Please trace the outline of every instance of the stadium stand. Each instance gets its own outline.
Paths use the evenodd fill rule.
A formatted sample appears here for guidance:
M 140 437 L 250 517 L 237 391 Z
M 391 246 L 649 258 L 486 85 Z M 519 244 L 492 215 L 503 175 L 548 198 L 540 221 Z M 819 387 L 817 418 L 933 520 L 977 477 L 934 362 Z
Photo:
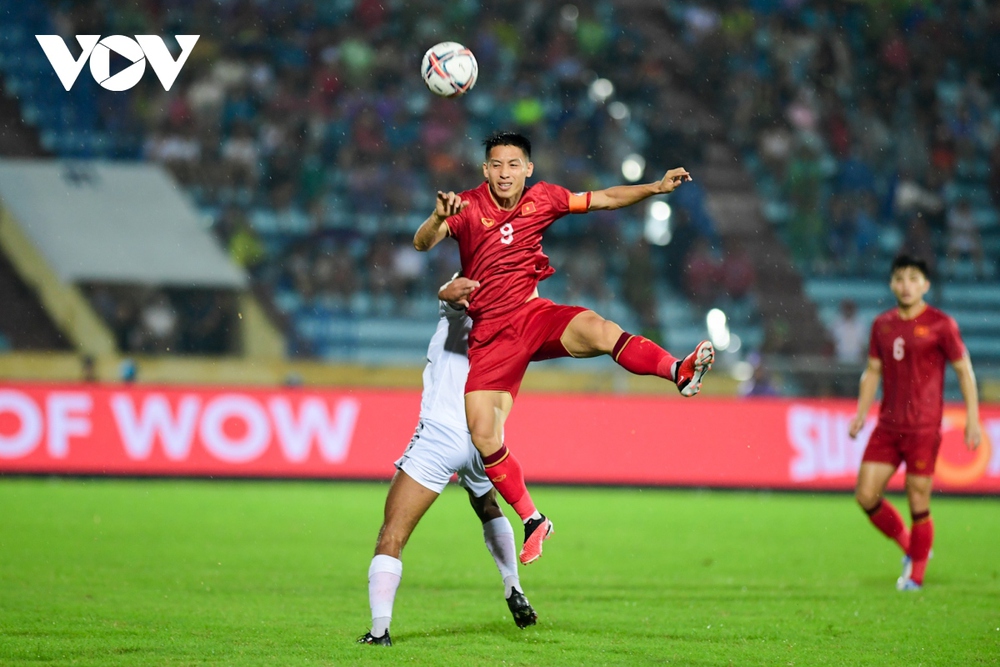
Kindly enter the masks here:
M 113 330 L 117 348 L 125 352 L 154 352 L 230 353 L 239 349 L 233 294 L 244 288 L 247 281 L 241 270 L 233 265 L 202 224 L 194 210 L 159 166 L 130 162 L 64 162 L 0 159 L 0 195 L 4 208 L 2 240 L 12 257 L 17 257 L 25 275 L 44 263 L 54 275 L 34 282 L 83 286 L 95 310 Z M 24 261 L 25 245 L 37 252 L 38 262 Z M 16 235 L 24 240 L 21 248 L 16 247 Z
M 42 307 L 34 293 L 24 282 L 3 253 L 0 253 L 0 301 L 3 305 L 3 316 L 0 320 L 0 353 L 13 349 L 26 350 L 64 350 L 69 348 L 68 343 Z
M 841 301 L 853 299 L 866 328 L 877 311 L 889 307 L 885 271 L 895 253 L 904 250 L 927 257 L 943 286 L 932 293 L 931 301 L 955 313 L 978 369 L 995 374 L 1000 367 L 995 341 L 1000 339 L 995 296 L 1000 293 L 995 262 L 1000 246 L 996 191 L 1000 118 L 994 68 L 1000 13 L 991 3 L 902 3 L 877 9 L 865 3 L 813 2 L 802 5 L 763 1 L 737 6 L 724 2 L 668 3 L 674 35 L 689 48 L 693 60 L 680 77 L 716 84 L 702 87 L 711 108 L 723 111 L 729 140 L 752 175 L 764 215 L 788 246 L 824 323 L 831 326 Z
M 4 0 L 0 8 L 21 25 L 3 43 L 6 90 L 20 99 L 24 117 L 40 130 L 44 147 L 64 157 L 142 157 L 165 164 L 214 223 L 218 238 L 269 299 L 288 334 L 290 354 L 372 362 L 419 362 L 434 315 L 432 293 L 459 265 L 454 251 L 422 256 L 409 249 L 409 237 L 429 209 L 435 189 L 468 187 L 480 157 L 476 138 L 501 125 L 523 129 L 535 139 L 536 162 L 543 177 L 578 190 L 622 182 L 621 163 L 631 153 L 647 156 L 646 180 L 680 159 L 684 150 L 660 151 L 661 139 L 680 133 L 642 104 L 657 84 L 654 74 L 636 81 L 627 72 L 642 61 L 644 36 L 625 11 L 606 4 L 593 9 L 546 3 L 517 23 L 473 2 L 428 21 L 430 2 L 383 10 L 375 3 L 232 3 L 220 9 L 232 29 L 218 35 L 218 17 L 193 10 L 187 3 L 139 3 L 127 18 L 97 2 L 23 4 Z M 643 329 L 682 349 L 704 336 L 704 307 L 687 301 L 684 283 L 667 280 L 667 274 L 680 273 L 685 254 L 641 240 L 647 209 L 560 223 L 546 245 L 562 275 L 543 287 L 545 295 L 593 305 L 631 329 Z M 78 33 L 100 31 L 202 34 L 183 76 L 169 93 L 144 82 L 130 92 L 131 109 L 113 109 L 116 99 L 82 76 L 72 91 L 72 104 L 62 104 L 62 91 L 42 91 L 36 81 L 54 79 L 40 53 L 22 57 L 26 39 L 37 32 Z M 419 54 L 398 53 L 395 35 L 422 34 L 429 44 L 441 35 L 469 32 L 463 27 L 473 16 L 482 29 L 468 37 L 485 73 L 474 95 L 460 101 L 432 99 L 415 74 Z M 693 235 L 711 238 L 716 258 L 722 254 L 703 195 L 672 201 L 675 225 L 691 224 Z M 653 289 L 631 291 L 627 304 L 616 300 L 627 272 L 629 249 L 648 258 Z M 588 85 L 598 69 L 613 82 L 613 93 Z M 741 310 L 754 322 L 752 302 Z
M 681 350 L 705 335 L 705 313 L 722 307 L 743 346 L 736 358 L 762 359 L 779 367 L 793 356 L 798 361 L 777 379 L 787 392 L 853 392 L 853 382 L 817 383 L 836 348 L 830 326 L 844 293 L 853 295 L 863 320 L 885 301 L 884 266 L 903 247 L 929 254 L 946 284 L 932 299 L 959 314 L 978 367 L 990 374 L 999 363 L 992 341 L 1000 338 L 988 297 L 997 285 L 1000 110 L 989 70 L 1000 17 L 987 3 L 948 2 L 935 7 L 900 2 L 884 12 L 860 3 L 719 2 L 535 3 L 514 17 L 476 1 L 433 12 L 429 0 L 388 7 L 375 2 L 228 2 L 207 11 L 184 1 L 141 1 L 125 13 L 95 0 L 73 3 L 0 1 L 0 11 L 12 28 L 0 36 L 0 75 L 43 150 L 62 157 L 140 158 L 164 164 L 184 188 L 284 330 L 290 356 L 371 363 L 419 363 L 433 316 L 433 291 L 458 265 L 453 247 L 424 256 L 409 249 L 409 236 L 429 210 L 434 190 L 466 187 L 479 159 L 478 137 L 501 125 L 524 130 L 534 138 L 537 174 L 577 190 L 622 183 L 624 162 L 651 178 L 662 168 L 682 163 L 697 174 L 695 185 L 671 195 L 669 223 L 650 207 L 563 221 L 552 229 L 546 247 L 560 272 L 543 286 L 543 295 L 580 302 Z M 32 34 L 139 33 L 202 35 L 177 84 L 166 94 L 150 76 L 126 96 L 109 94 L 84 75 L 70 93 L 41 81 L 57 83 Z M 460 35 L 478 56 L 483 74 L 473 95 L 455 101 L 433 98 L 414 75 L 420 54 L 399 52 L 400 34 L 428 43 Z M 856 378 L 857 367 L 847 363 L 838 373 Z
M 36 132 L 24 122 L 17 99 L 6 95 L 0 95 L 0 155 L 7 157 L 36 157 L 42 154 L 38 137 Z M 0 76 L 0 82 L 4 78 Z

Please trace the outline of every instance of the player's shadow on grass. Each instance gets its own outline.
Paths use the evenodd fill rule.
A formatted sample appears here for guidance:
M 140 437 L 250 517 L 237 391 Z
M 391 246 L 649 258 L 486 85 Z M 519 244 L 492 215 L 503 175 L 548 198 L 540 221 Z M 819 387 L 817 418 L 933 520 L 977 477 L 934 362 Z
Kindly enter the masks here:
M 548 625 L 539 625 L 521 630 L 502 620 L 484 623 L 471 623 L 437 628 L 428 632 L 400 634 L 398 639 L 394 637 L 394 645 L 419 648 L 422 639 L 457 638 L 464 639 L 483 638 L 493 642 L 503 639 L 514 645 L 534 644 L 547 646 L 546 650 L 561 650 L 571 645 L 575 635 L 607 635 L 607 629 L 587 624 L 575 623 Z M 621 658 L 627 658 L 635 664 L 650 664 L 650 659 L 659 664 L 668 656 L 671 661 L 691 667 L 714 667 L 720 663 L 716 658 L 702 659 L 690 655 L 692 651 L 703 652 L 706 646 L 716 648 L 720 645 L 717 637 L 701 636 L 696 631 L 685 633 L 671 632 L 651 635 L 647 632 L 635 632 L 645 644 L 653 643 L 659 645 L 646 647 L 639 654 L 635 654 L 635 647 L 627 644 L 605 647 L 603 651 Z M 764 635 L 748 635 L 732 641 L 741 642 L 763 640 Z M 720 664 L 739 664 L 729 661 Z M 567 664 L 575 662 L 571 657 Z
M 544 626 L 536 626 L 523 629 L 518 629 L 512 622 L 494 621 L 471 623 L 450 626 L 438 627 L 427 632 L 411 633 L 401 633 L 398 637 L 393 635 L 393 644 L 400 644 L 412 642 L 416 643 L 425 638 L 473 637 L 475 636 L 492 638 L 497 640 L 502 639 L 517 643 L 527 637 L 538 638 L 538 630 L 545 630 Z

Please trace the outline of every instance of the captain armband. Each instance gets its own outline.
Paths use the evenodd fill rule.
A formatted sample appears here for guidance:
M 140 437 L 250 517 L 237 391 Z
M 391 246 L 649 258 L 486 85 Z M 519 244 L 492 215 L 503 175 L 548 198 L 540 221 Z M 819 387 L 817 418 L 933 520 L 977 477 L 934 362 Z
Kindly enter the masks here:
M 592 192 L 588 192 L 582 193 L 571 193 L 569 196 L 569 204 L 568 208 L 570 213 L 584 213 L 588 211 L 590 207 L 592 198 Z

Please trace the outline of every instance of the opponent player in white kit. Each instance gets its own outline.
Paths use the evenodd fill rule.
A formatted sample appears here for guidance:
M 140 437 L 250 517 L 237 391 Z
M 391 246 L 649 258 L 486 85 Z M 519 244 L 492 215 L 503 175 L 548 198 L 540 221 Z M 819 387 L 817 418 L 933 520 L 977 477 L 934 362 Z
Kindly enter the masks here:
M 447 484 L 453 474 L 457 473 L 459 484 L 468 491 L 472 507 L 482 522 L 485 542 L 502 576 L 507 604 L 518 627 L 523 628 L 535 624 L 537 615 L 522 592 L 517 571 L 518 558 L 513 528 L 497 504 L 494 487 L 485 473 L 482 460 L 471 439 L 465 416 L 464 390 L 469 368 L 467 338 L 473 324 L 465 311 L 469 295 L 480 283 L 459 276 L 440 289 L 440 320 L 428 349 L 428 363 L 423 372 L 423 388 L 420 418 L 415 434 L 401 458 L 395 464 L 398 469 L 391 482 L 374 556 L 369 569 L 369 594 L 373 629 L 360 638 L 357 643 L 392 646 L 389 631 L 394 599 L 402 574 L 401 551 L 419 521 Z

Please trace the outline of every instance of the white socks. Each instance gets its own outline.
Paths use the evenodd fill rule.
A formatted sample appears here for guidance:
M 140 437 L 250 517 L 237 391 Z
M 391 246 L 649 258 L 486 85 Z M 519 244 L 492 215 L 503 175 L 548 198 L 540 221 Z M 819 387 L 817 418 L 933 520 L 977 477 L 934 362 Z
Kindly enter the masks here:
M 484 539 L 503 579 L 504 587 L 504 597 L 509 597 L 512 589 L 516 589 L 523 593 L 519 583 L 517 568 L 517 552 L 513 528 L 507 518 L 502 516 L 487 522 L 483 524 Z
M 397 589 L 401 580 L 402 564 L 400 560 L 387 555 L 376 555 L 372 560 L 368 573 L 369 587 L 369 596 L 372 619 L 372 636 L 381 637 L 388 631 L 391 620 L 393 604 Z
M 388 631 L 391 621 L 394 599 L 401 580 L 402 564 L 400 560 L 387 555 L 376 555 L 372 560 L 368 571 L 369 597 L 372 619 L 372 636 L 381 637 Z M 517 553 L 513 528 L 506 517 L 500 517 L 483 524 L 484 540 L 503 579 L 505 598 L 510 596 L 513 589 L 523 593 L 519 583 Z
M 522 520 L 525 525 L 529 521 L 541 519 L 542 516 L 540 512 L 536 509 L 532 515 L 527 518 Z

